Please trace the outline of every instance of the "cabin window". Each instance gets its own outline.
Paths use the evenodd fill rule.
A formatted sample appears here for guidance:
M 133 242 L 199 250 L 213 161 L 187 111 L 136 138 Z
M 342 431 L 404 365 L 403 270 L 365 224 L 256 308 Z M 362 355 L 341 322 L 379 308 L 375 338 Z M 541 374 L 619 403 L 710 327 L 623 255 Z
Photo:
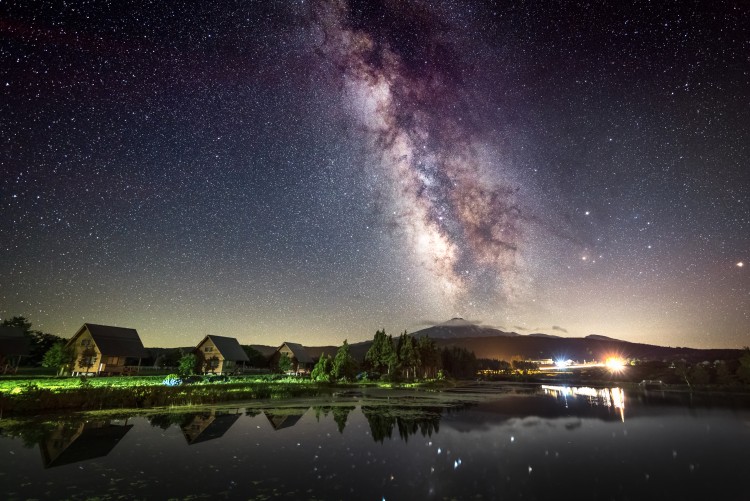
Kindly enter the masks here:
M 208 346 L 204 348 L 204 352 L 209 352 L 213 351 L 213 347 Z
M 107 357 L 106 363 L 110 365 L 118 365 L 119 363 L 119 357 L 113 356 L 109 356 L 111 357 Z
M 83 339 L 81 342 L 81 346 L 86 347 L 92 346 L 91 345 L 91 339 Z

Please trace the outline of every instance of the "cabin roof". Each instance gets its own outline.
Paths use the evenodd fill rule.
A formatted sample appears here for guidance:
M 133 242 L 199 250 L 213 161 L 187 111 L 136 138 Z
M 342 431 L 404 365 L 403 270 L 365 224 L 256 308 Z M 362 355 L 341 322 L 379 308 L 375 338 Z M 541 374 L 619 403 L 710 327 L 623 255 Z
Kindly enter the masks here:
M 11 356 L 26 356 L 30 354 L 30 341 L 21 328 L 9 326 L 0 326 L 0 355 Z
M 204 339 L 198 346 L 202 345 L 207 339 L 210 339 L 216 347 L 219 352 L 225 360 L 238 361 L 249 361 L 249 359 L 236 338 L 214 335 L 207 335 Z
M 146 358 L 148 355 L 136 330 L 131 328 L 127 328 L 94 324 L 86 323 L 79 330 L 69 343 L 75 339 L 86 329 L 89 331 L 97 347 L 103 355 L 114 356 L 120 356 L 138 358 Z
M 313 363 L 313 360 L 306 350 L 301 344 L 288 342 L 284 342 L 279 348 L 279 350 L 285 345 L 289 348 L 299 363 Z

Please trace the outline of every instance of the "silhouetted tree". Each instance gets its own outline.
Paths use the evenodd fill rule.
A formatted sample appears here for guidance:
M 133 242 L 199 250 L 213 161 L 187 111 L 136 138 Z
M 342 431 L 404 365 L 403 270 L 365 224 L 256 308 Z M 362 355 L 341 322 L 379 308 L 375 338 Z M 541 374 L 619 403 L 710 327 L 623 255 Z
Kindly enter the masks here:
M 444 348 L 441 354 L 442 360 L 443 370 L 447 372 L 450 376 L 457 378 L 471 378 L 475 377 L 478 369 L 478 364 L 474 353 L 464 348 L 454 346 Z
M 181 376 L 186 376 L 195 374 L 198 362 L 197 357 L 194 353 L 187 353 L 182 356 L 179 361 L 178 366 L 178 371 Z
M 700 364 L 695 364 L 690 370 L 690 378 L 694 384 L 703 385 L 710 383 L 710 376 L 704 367 Z
M 333 364 L 331 357 L 328 355 L 322 354 L 316 363 L 311 373 L 311 378 L 313 381 L 326 382 L 330 381 Z
M 426 336 L 424 336 L 417 339 L 416 348 L 419 356 L 420 366 L 420 372 L 424 378 L 435 378 L 442 365 L 442 361 L 440 351 L 435 344 L 433 340 Z
M 60 375 L 68 367 L 72 364 L 75 358 L 74 352 L 70 349 L 66 347 L 65 343 L 59 342 L 53 345 L 45 354 L 42 361 L 42 366 L 48 368 L 53 368 L 57 370 L 57 374 Z
M 398 346 L 399 346 L 398 355 L 401 367 L 407 378 L 412 378 L 416 377 L 417 369 L 420 365 L 420 358 L 418 350 L 416 348 L 414 339 L 404 330 L 399 339 Z
M 338 349 L 333 361 L 331 372 L 332 377 L 337 380 L 343 378 L 350 379 L 354 377 L 356 373 L 356 363 L 350 353 L 350 348 L 346 339 Z
M 42 364 L 44 356 L 50 348 L 57 343 L 67 341 L 62 337 L 32 329 L 32 323 L 23 316 L 15 316 L 11 318 L 3 320 L 0 325 L 19 328 L 28 339 L 30 348 L 30 354 L 22 359 L 22 364 L 28 366 L 37 366 Z
M 293 363 L 292 359 L 289 357 L 288 353 L 281 353 L 278 362 L 278 370 L 282 373 L 286 373 L 292 369 Z
M 743 353 L 739 359 L 740 364 L 736 372 L 738 379 L 742 382 L 746 384 L 750 384 L 750 348 L 746 347 L 743 349 Z
M 723 385 L 727 385 L 732 383 L 732 375 L 726 362 L 722 360 L 717 364 L 716 369 L 716 383 Z
M 372 344 L 365 355 L 365 360 L 373 370 L 378 371 L 387 370 L 387 359 L 386 355 L 388 351 L 387 346 L 390 341 L 383 328 L 382 330 L 376 331 Z M 392 353 L 392 344 L 390 350 Z
M 248 345 L 241 345 L 242 349 L 246 354 L 248 358 L 247 366 L 255 368 L 266 368 L 269 366 L 269 362 L 268 358 L 264 356 L 261 352 L 252 347 Z

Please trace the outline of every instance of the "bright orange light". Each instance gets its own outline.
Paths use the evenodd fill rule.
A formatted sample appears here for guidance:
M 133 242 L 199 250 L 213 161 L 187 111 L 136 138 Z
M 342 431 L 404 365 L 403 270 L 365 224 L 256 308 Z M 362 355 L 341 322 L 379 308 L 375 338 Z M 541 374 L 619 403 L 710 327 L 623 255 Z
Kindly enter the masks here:
M 627 364 L 625 360 L 619 357 L 610 357 L 605 360 L 605 367 L 611 371 L 616 373 L 618 372 L 622 372 L 625 368 Z

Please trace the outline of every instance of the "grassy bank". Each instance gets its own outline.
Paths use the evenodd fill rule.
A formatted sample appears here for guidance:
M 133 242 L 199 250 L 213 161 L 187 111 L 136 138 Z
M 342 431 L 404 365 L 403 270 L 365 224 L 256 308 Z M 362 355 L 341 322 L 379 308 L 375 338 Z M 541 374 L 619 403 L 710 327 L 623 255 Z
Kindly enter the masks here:
M 343 387 L 348 388 L 360 386 L 356 384 L 332 384 L 312 382 L 308 379 L 268 376 L 241 376 L 218 380 L 214 378 L 197 378 L 192 383 L 173 386 L 164 385 L 164 376 L 140 377 L 72 378 L 0 378 L 0 415 L 68 411 L 80 411 L 110 409 L 133 409 L 170 406 L 189 406 L 261 399 L 279 399 L 297 397 L 313 397 L 331 393 Z M 447 383 L 366 383 L 366 385 L 388 388 L 415 388 L 438 389 Z
M 213 382 L 203 381 L 175 386 L 164 385 L 162 376 L 147 377 L 75 378 L 36 378 L 32 379 L 18 378 L 0 380 L 0 412 L 22 414 L 74 410 L 90 410 L 126 408 L 144 408 L 162 406 L 198 405 L 243 400 L 286 398 L 300 396 L 315 396 L 323 392 L 330 392 L 328 386 L 301 380 L 287 380 L 271 381 L 260 378 L 237 378 Z

